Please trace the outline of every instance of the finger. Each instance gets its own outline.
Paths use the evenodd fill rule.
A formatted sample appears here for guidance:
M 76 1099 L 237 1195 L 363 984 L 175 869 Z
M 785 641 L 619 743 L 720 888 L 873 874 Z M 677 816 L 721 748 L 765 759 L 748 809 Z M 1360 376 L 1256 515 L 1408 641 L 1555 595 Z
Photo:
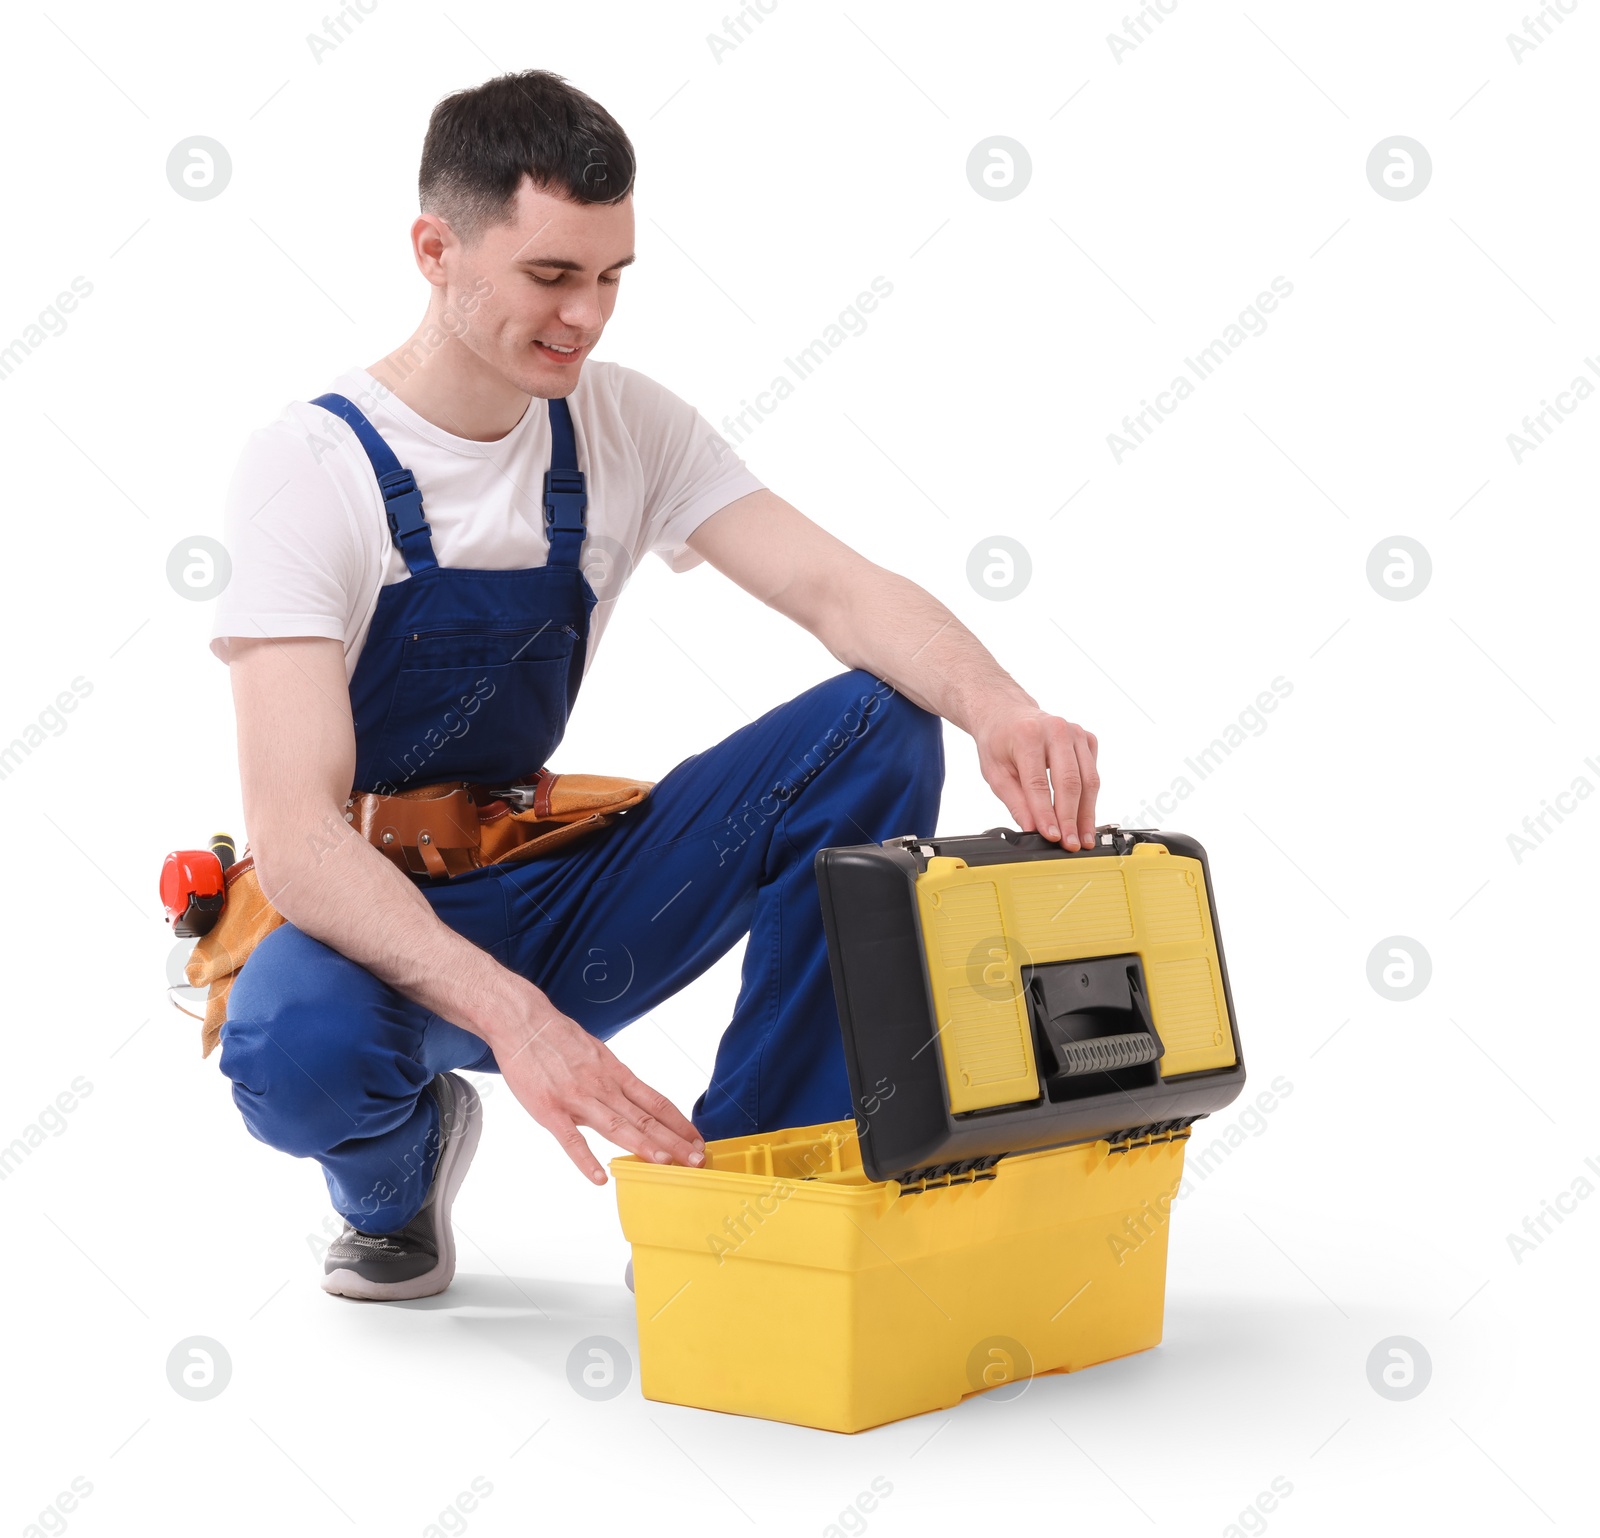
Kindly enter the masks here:
M 1051 836 L 1060 839 L 1066 849 L 1077 850 L 1083 841 L 1079 837 L 1081 780 L 1078 758 L 1072 744 L 1073 726 L 1057 717 L 1048 729 L 1049 771 L 1054 793 L 1053 813 L 1046 818 Z
M 698 1145 L 697 1136 L 692 1140 L 672 1131 L 626 1092 L 625 1080 L 596 1086 L 596 1101 L 620 1121 L 617 1132 L 606 1131 L 605 1135 L 652 1162 L 696 1165 L 704 1163 L 703 1145 Z M 640 1093 L 653 1093 L 640 1083 Z M 634 1142 L 625 1140 L 630 1133 Z
M 573 1162 L 594 1184 L 603 1185 L 607 1179 L 605 1172 L 590 1148 L 575 1122 L 564 1114 L 554 1112 L 548 1114 L 548 1119 L 540 1118 L 541 1122 L 554 1137 Z
M 610 1085 L 597 1088 L 596 1093 L 573 1107 L 577 1119 L 616 1146 L 649 1163 L 664 1164 L 674 1162 L 672 1150 L 658 1125 L 655 1131 L 648 1130 L 639 1123 L 648 1119 L 620 1090 Z M 684 1159 L 678 1162 L 687 1162 L 689 1149 L 679 1141 L 684 1148 Z
M 619 1062 L 621 1070 L 621 1087 L 633 1103 L 666 1126 L 677 1136 L 693 1144 L 702 1145 L 704 1140 L 692 1122 L 682 1114 L 671 1100 L 640 1079 Z
M 1025 831 L 1036 830 L 1048 837 L 1060 837 L 1051 801 L 1050 760 L 1050 738 L 1048 730 L 1041 732 L 1031 726 L 1019 733 L 1015 754 L 1015 770 L 1025 801 L 1026 822 L 1019 819 L 1019 826 Z
M 622 1090 L 643 1115 L 639 1123 L 644 1130 L 657 1133 L 676 1162 L 697 1165 L 705 1163 L 705 1141 L 694 1126 L 669 1099 L 630 1073 L 622 1081 Z
M 1097 757 L 1097 745 L 1092 735 L 1076 727 L 1073 732 L 1073 742 L 1081 787 L 1081 797 L 1078 810 L 1078 825 L 1080 839 L 1085 847 L 1092 847 L 1095 839 L 1097 797 L 1100 785 Z

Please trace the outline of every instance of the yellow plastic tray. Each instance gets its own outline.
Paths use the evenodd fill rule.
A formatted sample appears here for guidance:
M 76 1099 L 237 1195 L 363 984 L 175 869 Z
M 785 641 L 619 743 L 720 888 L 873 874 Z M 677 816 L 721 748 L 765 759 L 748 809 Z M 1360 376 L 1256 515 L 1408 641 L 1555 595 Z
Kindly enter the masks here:
M 630 1156 L 612 1160 L 623 1232 L 632 1246 L 642 1389 L 645 1398 L 847 1432 L 954 1405 L 967 1395 L 1034 1374 L 1071 1371 L 1152 1347 L 1162 1338 L 1169 1209 L 1182 1176 L 1183 1138 L 1113 1152 L 1106 1141 L 1005 1158 L 992 1178 L 904 1193 L 896 1183 L 874 1183 L 863 1174 L 854 1130 L 847 1121 L 709 1143 L 704 1168 L 653 1165 Z

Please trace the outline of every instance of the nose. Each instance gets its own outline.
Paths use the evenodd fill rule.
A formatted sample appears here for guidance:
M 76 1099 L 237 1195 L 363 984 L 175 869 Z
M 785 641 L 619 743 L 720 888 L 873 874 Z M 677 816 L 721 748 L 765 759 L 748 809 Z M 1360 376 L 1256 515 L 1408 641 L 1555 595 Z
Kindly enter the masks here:
M 592 286 L 567 293 L 558 312 L 562 324 L 587 336 L 598 332 L 604 324 L 604 316 L 597 287 Z

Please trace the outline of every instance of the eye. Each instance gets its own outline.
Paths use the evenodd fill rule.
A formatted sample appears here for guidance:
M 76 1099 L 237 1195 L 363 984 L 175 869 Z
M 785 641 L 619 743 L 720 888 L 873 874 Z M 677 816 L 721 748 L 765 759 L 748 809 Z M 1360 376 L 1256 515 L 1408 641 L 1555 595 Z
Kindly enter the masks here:
M 559 274 L 554 277 L 546 278 L 530 271 L 528 275 L 532 280 L 544 286 L 552 286 L 561 282 L 565 274 Z M 617 286 L 620 281 L 620 275 L 609 277 L 603 275 L 598 279 L 599 283 L 609 286 Z

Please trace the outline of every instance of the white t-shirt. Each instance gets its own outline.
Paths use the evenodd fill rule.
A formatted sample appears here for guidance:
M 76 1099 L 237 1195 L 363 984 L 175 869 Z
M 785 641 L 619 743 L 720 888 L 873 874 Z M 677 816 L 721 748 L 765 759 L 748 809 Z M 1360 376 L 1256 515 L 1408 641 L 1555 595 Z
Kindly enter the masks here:
M 226 495 L 224 539 L 233 568 L 213 614 L 211 649 L 227 663 L 229 637 L 326 637 L 344 642 L 348 678 L 353 674 L 383 585 L 410 579 L 402 555 L 394 545 L 371 464 L 348 423 L 308 401 L 290 403 L 275 423 L 250 435 Z M 677 573 L 701 563 L 684 542 L 706 517 L 763 485 L 693 406 L 634 369 L 589 359 L 568 402 L 587 491 L 584 569 L 601 600 L 591 614 L 586 672 L 615 600 L 633 569 L 653 550 Z M 357 368 L 340 375 L 330 389 L 354 401 L 417 480 L 436 558 L 443 568 L 505 569 L 544 566 L 549 549 L 543 526 L 543 483 L 551 459 L 548 403 L 535 397 L 517 426 L 499 441 L 481 442 L 457 437 L 415 413 L 366 370 Z

